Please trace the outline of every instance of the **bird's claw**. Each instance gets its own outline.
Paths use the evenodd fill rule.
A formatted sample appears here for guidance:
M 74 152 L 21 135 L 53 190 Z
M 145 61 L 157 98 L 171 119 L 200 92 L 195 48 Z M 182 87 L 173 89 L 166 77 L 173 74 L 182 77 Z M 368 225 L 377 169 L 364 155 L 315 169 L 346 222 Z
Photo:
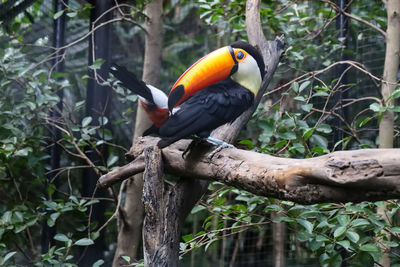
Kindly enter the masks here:
M 227 148 L 236 148 L 231 144 L 227 143 L 218 139 L 212 138 L 210 137 L 206 139 L 212 142 L 217 144 L 217 148 L 215 149 L 207 155 L 207 161 L 210 162 L 214 155 L 222 150 L 222 149 Z

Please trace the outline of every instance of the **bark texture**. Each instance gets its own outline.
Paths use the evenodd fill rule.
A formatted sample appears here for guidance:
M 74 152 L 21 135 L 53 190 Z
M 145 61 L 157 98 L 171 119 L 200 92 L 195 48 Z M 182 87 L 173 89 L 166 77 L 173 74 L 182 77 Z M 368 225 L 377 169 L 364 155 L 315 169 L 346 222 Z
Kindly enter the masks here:
M 399 66 L 400 38 L 400 1 L 396 0 L 389 0 L 386 2 L 388 21 L 388 25 L 386 33 L 386 46 L 385 61 L 382 88 L 382 92 L 383 100 L 386 101 L 395 89 L 397 81 L 397 75 Z M 393 147 L 394 123 L 394 115 L 393 111 L 386 111 L 380 123 L 379 132 L 379 140 L 380 148 L 389 148 Z M 393 106 L 394 102 L 393 99 L 387 102 L 387 106 Z
M 286 251 L 285 247 L 286 243 L 286 224 L 285 222 L 281 222 L 277 223 L 276 222 L 272 223 L 273 255 L 273 262 L 274 262 L 273 266 L 276 267 L 285 267 L 286 265 L 286 257 L 285 253 Z M 276 220 L 277 219 L 281 216 L 283 216 L 278 213 L 274 212 L 271 217 L 272 221 Z
M 126 264 L 126 261 L 121 258 L 121 256 L 128 256 L 133 259 L 136 258 L 142 232 L 142 226 L 144 211 L 142 200 L 143 182 L 143 175 L 139 173 L 130 179 L 126 186 L 126 193 L 125 203 L 122 209 L 124 211 L 119 213 L 119 225 L 117 249 L 114 257 L 113 266 L 120 266 Z M 161 63 L 162 42 L 163 38 L 162 33 L 162 0 L 154 0 L 147 4 L 145 10 L 147 17 L 146 24 L 146 28 L 144 64 L 142 80 L 149 84 L 156 86 L 158 83 L 160 75 Z M 142 108 L 138 103 L 133 143 L 137 137 L 142 135 L 145 130 L 151 126 L 151 122 Z
M 157 146 L 145 148 L 144 159 L 146 167 L 144 174 L 143 201 L 145 208 L 145 218 L 143 226 L 143 238 L 144 260 L 145 266 L 166 266 L 173 267 L 178 266 L 179 252 L 179 242 L 174 242 L 174 239 L 180 234 L 179 215 L 179 211 L 184 200 L 180 194 L 179 186 L 177 187 L 165 183 L 163 179 L 164 175 L 161 153 Z M 176 201 L 177 198 L 181 201 Z
M 326 202 L 351 202 L 386 200 L 400 197 L 400 149 L 367 149 L 348 151 L 339 151 L 315 158 L 299 159 L 280 158 L 254 152 L 237 149 L 224 149 L 216 154 L 211 161 L 207 161 L 207 154 L 214 148 L 209 146 L 200 146 L 194 151 L 188 155 L 186 159 L 182 159 L 182 154 L 191 140 L 181 140 L 162 150 L 165 172 L 184 177 L 195 177 L 201 179 L 218 181 L 259 195 L 294 201 L 299 203 L 308 204 Z M 128 154 L 133 158 L 137 158 L 136 163 L 140 164 L 140 156 L 146 147 L 155 145 L 159 139 L 154 137 L 139 138 Z M 107 174 L 100 179 L 100 185 L 108 180 Z
M 400 38 L 400 1 L 396 0 L 388 0 L 386 3 L 388 23 L 386 34 L 386 48 L 385 59 L 382 88 L 382 93 L 383 99 L 388 107 L 393 106 L 394 104 L 394 99 L 387 101 L 389 97 L 395 89 L 397 81 L 397 75 L 399 66 Z M 394 140 L 394 112 L 389 110 L 384 113 L 379 126 L 379 148 L 392 148 Z M 380 246 L 383 252 L 382 257 L 379 262 L 383 266 L 390 266 L 390 247 L 386 247 Z M 377 208 L 377 213 L 383 215 L 382 217 L 386 219 L 386 205 Z M 388 236 L 388 240 L 391 236 L 387 233 L 382 233 Z

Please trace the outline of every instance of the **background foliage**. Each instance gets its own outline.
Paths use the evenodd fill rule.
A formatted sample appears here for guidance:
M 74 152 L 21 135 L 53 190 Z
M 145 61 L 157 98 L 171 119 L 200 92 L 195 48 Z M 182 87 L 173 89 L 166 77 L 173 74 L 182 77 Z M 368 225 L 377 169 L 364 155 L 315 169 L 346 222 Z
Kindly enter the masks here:
M 98 199 L 82 197 L 82 170 L 91 166 L 82 152 L 95 151 L 102 155 L 102 163 L 96 166 L 97 172 L 102 173 L 124 163 L 123 154 L 130 143 L 134 123 L 136 98 L 117 86 L 112 86 L 113 92 L 109 118 L 101 117 L 96 127 L 91 124 L 93 118 L 84 116 L 85 94 L 89 69 L 99 69 L 101 60 L 88 67 L 88 38 L 80 38 L 87 33 L 91 5 L 73 1 L 60 13 L 55 14 L 47 1 L 36 1 L 23 12 L 4 22 L 0 35 L 0 193 L 0 266 L 50 265 L 59 264 L 74 266 L 79 263 L 85 247 L 92 245 L 101 233 L 106 234 L 104 256 L 94 266 L 110 265 L 117 237 L 115 220 L 111 220 L 99 230 L 99 224 L 88 219 L 93 205 L 100 205 Z M 344 150 L 376 146 L 377 126 L 385 107 L 379 94 L 380 84 L 383 69 L 384 39 L 378 32 L 359 22 L 351 21 L 347 42 L 337 37 L 335 4 L 325 1 L 266 1 L 262 3 L 261 16 L 266 36 L 271 39 L 276 35 L 284 34 L 287 42 L 286 54 L 275 77 L 275 83 L 242 133 L 239 145 L 244 148 L 283 157 L 307 158 L 329 153 L 342 145 Z M 376 207 L 384 203 L 364 203 L 322 204 L 306 206 L 257 196 L 213 182 L 208 193 L 193 210 L 184 229 L 181 251 L 183 264 L 189 266 L 210 266 L 221 265 L 242 266 L 272 265 L 271 224 L 286 223 L 286 254 L 288 266 L 298 264 L 339 266 L 344 262 L 352 266 L 372 266 L 381 258 L 382 248 L 389 248 L 393 263 L 400 264 L 398 245 L 400 230 L 397 216 L 398 200 L 390 201 L 385 219 L 376 214 Z M 239 39 L 246 39 L 244 24 L 245 1 L 170 1 L 165 4 L 163 64 L 160 88 L 169 88 L 180 74 L 197 59 L 213 49 Z M 143 63 L 144 33 L 138 25 L 144 25 L 143 3 L 126 1 L 121 7 L 125 13 L 122 20 L 113 24 L 112 39 L 112 60 L 126 66 L 140 76 Z M 53 50 L 48 42 L 53 20 L 63 14 L 68 16 L 67 40 L 68 46 L 65 56 L 66 72 L 60 73 L 53 72 L 51 60 Z M 381 29 L 386 30 L 386 13 L 381 1 L 362 1 L 352 2 L 351 13 Z M 63 149 L 60 169 L 50 172 L 48 163 L 49 125 L 57 125 L 62 131 L 62 138 L 59 143 Z M 40 246 L 42 224 L 56 227 L 55 244 L 44 254 Z M 48 115 L 60 100 L 56 93 L 62 89 L 64 93 L 62 119 L 54 122 Z M 106 218 L 111 218 L 119 198 L 117 187 L 105 198 L 111 205 L 107 206 Z M 336 63 L 344 58 L 353 60 L 346 65 L 346 79 L 342 77 Z M 344 104 L 338 105 L 335 96 L 339 89 L 346 91 Z M 334 141 L 333 132 L 342 131 L 345 138 Z M 339 108 L 344 108 L 343 123 L 338 127 Z M 396 112 L 395 143 L 399 143 L 398 133 L 399 123 Z M 99 153 L 103 144 L 108 144 L 107 155 Z M 398 99 L 400 92 L 398 88 L 392 96 Z M 49 182 L 47 175 L 57 173 Z M 400 112 L 400 106 L 394 106 L 393 111 Z M 126 258 L 127 262 L 136 263 L 133 259 Z

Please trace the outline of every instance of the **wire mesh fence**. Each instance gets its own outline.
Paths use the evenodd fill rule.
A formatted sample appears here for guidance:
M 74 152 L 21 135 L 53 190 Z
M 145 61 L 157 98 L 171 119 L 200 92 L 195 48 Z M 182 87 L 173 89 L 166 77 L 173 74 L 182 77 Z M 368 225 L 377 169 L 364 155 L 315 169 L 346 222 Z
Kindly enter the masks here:
M 209 247 L 206 252 L 202 249 L 198 249 L 186 254 L 182 259 L 182 266 L 227 266 L 231 267 L 258 266 L 277 266 L 277 254 L 284 258 L 284 266 L 319 266 L 319 258 L 299 241 L 296 228 L 284 223 L 280 223 L 281 231 L 277 236 L 277 228 L 272 222 L 259 227 L 249 228 L 248 230 L 228 235 Z M 365 66 L 367 70 L 377 77 L 381 77 L 383 70 L 385 42 L 384 37 L 367 26 L 351 21 L 350 25 L 348 50 L 351 57 Z M 111 44 L 112 61 L 126 66 L 139 76 L 142 69 L 144 40 L 143 33 L 138 29 L 121 23 L 113 26 Z M 66 72 L 73 78 L 73 86 L 65 91 L 64 100 L 72 106 L 79 99 L 84 99 L 87 82 L 82 77 L 86 74 L 89 55 L 87 38 L 68 48 L 67 55 L 65 59 Z M 133 132 L 135 113 L 136 109 L 131 101 L 121 105 L 119 101 L 112 101 L 111 106 L 111 121 L 118 121 L 121 117 L 126 116 L 131 119 L 130 123 L 123 123 L 116 131 L 118 140 L 126 146 L 130 145 L 131 137 Z M 51 1 L 44 1 L 41 7 L 42 16 L 32 24 L 29 32 L 24 34 L 26 44 L 32 44 L 40 38 L 51 41 L 51 37 L 53 18 L 52 13 L 53 7 Z M 348 92 L 347 98 L 353 98 L 379 95 L 380 85 L 366 78 L 365 74 L 351 69 L 348 73 L 348 83 L 355 83 Z M 88 18 L 74 19 L 68 21 L 66 33 L 66 44 L 72 43 L 90 31 Z M 200 216 L 191 215 L 184 229 L 184 234 L 200 231 L 204 218 Z M 161 84 L 161 88 L 169 88 L 176 77 L 175 73 L 165 70 L 162 74 L 164 78 Z M 46 57 L 51 50 L 44 48 L 32 49 L 31 57 L 37 60 Z M 173 49 L 188 50 L 188 54 L 193 53 L 191 46 L 183 43 L 169 46 L 168 51 L 172 53 Z M 110 238 L 107 255 L 112 258 L 112 251 L 115 247 L 116 238 Z M 353 114 L 356 114 L 358 107 L 354 107 L 346 111 L 349 122 Z M 325 31 L 335 34 L 337 30 L 334 24 L 331 29 Z M 376 134 L 375 129 L 365 133 L 366 137 Z M 281 251 L 274 251 L 278 242 L 282 243 Z M 338 77 L 336 73 L 326 78 L 332 80 Z M 81 5 L 76 1 L 70 1 L 70 5 Z M 167 66 L 170 62 L 164 60 L 163 64 Z M 355 7 L 360 9 L 369 7 Z M 276 77 L 277 81 L 283 77 Z M 74 114 L 77 118 L 80 114 Z M 216 228 L 218 222 L 214 222 Z M 357 5 L 356 1 L 353 6 Z M 169 59 L 166 55 L 165 59 Z

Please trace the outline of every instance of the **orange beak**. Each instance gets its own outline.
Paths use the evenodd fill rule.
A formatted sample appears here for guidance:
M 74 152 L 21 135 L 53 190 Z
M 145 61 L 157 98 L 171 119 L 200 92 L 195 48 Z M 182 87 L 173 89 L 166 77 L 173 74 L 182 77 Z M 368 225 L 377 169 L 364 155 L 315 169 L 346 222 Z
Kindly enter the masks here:
M 234 72 L 237 70 L 237 61 L 235 55 L 236 51 L 230 46 L 226 46 L 214 51 L 200 59 L 182 74 L 180 78 L 176 81 L 171 90 L 168 99 L 168 107 L 171 112 L 174 107 L 179 105 L 195 93 L 202 89 L 227 78 Z

